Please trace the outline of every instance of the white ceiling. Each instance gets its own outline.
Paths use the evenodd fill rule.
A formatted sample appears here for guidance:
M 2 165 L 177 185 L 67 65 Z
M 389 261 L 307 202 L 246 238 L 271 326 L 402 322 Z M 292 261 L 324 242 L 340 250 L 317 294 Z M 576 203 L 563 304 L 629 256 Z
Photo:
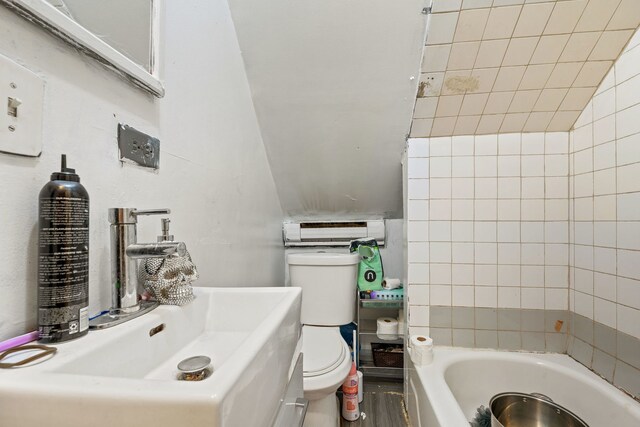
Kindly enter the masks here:
M 402 217 L 401 155 L 409 128 L 415 98 L 427 16 L 421 13 L 426 0 L 231 0 L 230 5 L 262 134 L 284 213 L 289 218 L 332 217 Z
M 429 20 L 422 69 L 420 88 L 413 117 L 411 136 L 415 137 L 569 130 L 640 23 L 640 0 L 433 0 L 432 13 Z

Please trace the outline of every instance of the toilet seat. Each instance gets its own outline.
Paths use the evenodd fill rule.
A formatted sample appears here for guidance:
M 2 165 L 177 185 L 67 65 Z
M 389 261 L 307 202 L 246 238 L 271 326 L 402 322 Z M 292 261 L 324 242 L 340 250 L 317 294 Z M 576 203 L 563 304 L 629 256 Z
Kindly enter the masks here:
M 303 344 L 302 351 L 304 355 L 303 362 L 303 377 L 313 377 L 325 374 L 332 371 L 342 363 L 345 357 L 346 349 L 342 338 L 337 328 L 325 327 L 303 326 Z
M 303 382 L 304 396 L 312 402 L 324 399 L 335 398 L 335 393 L 348 375 L 352 365 L 352 360 L 349 347 L 340 334 L 339 327 L 330 327 L 308 326 L 302 328 L 303 348 Z

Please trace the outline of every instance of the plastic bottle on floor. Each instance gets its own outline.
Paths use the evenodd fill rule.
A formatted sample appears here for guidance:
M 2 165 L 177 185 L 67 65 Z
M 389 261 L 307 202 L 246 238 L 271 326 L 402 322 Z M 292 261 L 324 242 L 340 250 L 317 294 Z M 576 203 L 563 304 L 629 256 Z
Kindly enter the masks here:
M 346 421 L 354 421 L 358 419 L 360 415 L 358 399 L 358 377 L 355 362 L 352 362 L 352 366 L 350 371 L 342 386 L 343 395 L 342 416 Z

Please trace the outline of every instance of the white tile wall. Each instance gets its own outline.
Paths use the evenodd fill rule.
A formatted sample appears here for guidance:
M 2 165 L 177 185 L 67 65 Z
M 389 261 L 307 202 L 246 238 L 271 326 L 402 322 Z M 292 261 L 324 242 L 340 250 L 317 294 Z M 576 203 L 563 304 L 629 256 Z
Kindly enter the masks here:
M 497 0 L 438 1 L 433 10 L 442 15 L 436 24 L 449 27 L 439 36 L 448 41 L 427 40 L 422 71 L 433 77 L 418 103 L 412 135 L 433 137 L 410 140 L 409 147 L 409 247 L 409 303 L 415 316 L 409 325 L 416 331 L 428 330 L 428 305 L 522 308 L 569 309 L 640 339 L 640 184 L 640 70 L 640 35 L 630 36 L 640 22 L 640 2 L 580 0 L 552 2 Z M 479 77 L 474 89 L 456 87 L 455 82 L 467 84 L 473 76 Z M 545 129 L 547 133 L 508 133 Z M 628 38 L 632 39 L 611 69 Z M 504 24 L 499 28 L 487 24 L 498 20 Z
M 573 142 L 570 154 L 570 173 L 572 188 L 570 227 L 571 231 L 570 252 L 571 307 L 575 312 L 640 339 L 640 218 L 640 134 L 638 115 L 640 107 L 640 45 L 631 46 L 615 63 L 613 72 L 606 78 L 582 114 L 571 134 Z M 637 8 L 628 13 L 639 13 Z M 625 8 L 631 4 L 624 1 Z
M 409 244 L 408 253 L 410 277 L 409 306 L 444 305 L 515 308 L 568 309 L 569 257 L 569 203 L 568 199 L 569 141 L 568 133 L 554 133 L 483 135 L 409 140 L 408 203 Z M 413 286 L 419 286 L 419 295 L 413 292 Z M 424 327 L 429 325 L 415 323 L 411 326 Z

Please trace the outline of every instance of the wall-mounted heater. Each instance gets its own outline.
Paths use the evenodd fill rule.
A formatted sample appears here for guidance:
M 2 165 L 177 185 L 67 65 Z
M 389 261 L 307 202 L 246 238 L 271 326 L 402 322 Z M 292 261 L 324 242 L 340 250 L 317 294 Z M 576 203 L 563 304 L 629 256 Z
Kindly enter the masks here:
M 285 246 L 289 247 L 322 246 L 348 246 L 351 240 L 363 238 L 375 238 L 379 246 L 384 246 L 385 238 L 385 225 L 384 220 L 369 220 L 367 221 L 303 221 L 299 222 L 291 221 L 285 221 L 283 224 L 283 238 Z

